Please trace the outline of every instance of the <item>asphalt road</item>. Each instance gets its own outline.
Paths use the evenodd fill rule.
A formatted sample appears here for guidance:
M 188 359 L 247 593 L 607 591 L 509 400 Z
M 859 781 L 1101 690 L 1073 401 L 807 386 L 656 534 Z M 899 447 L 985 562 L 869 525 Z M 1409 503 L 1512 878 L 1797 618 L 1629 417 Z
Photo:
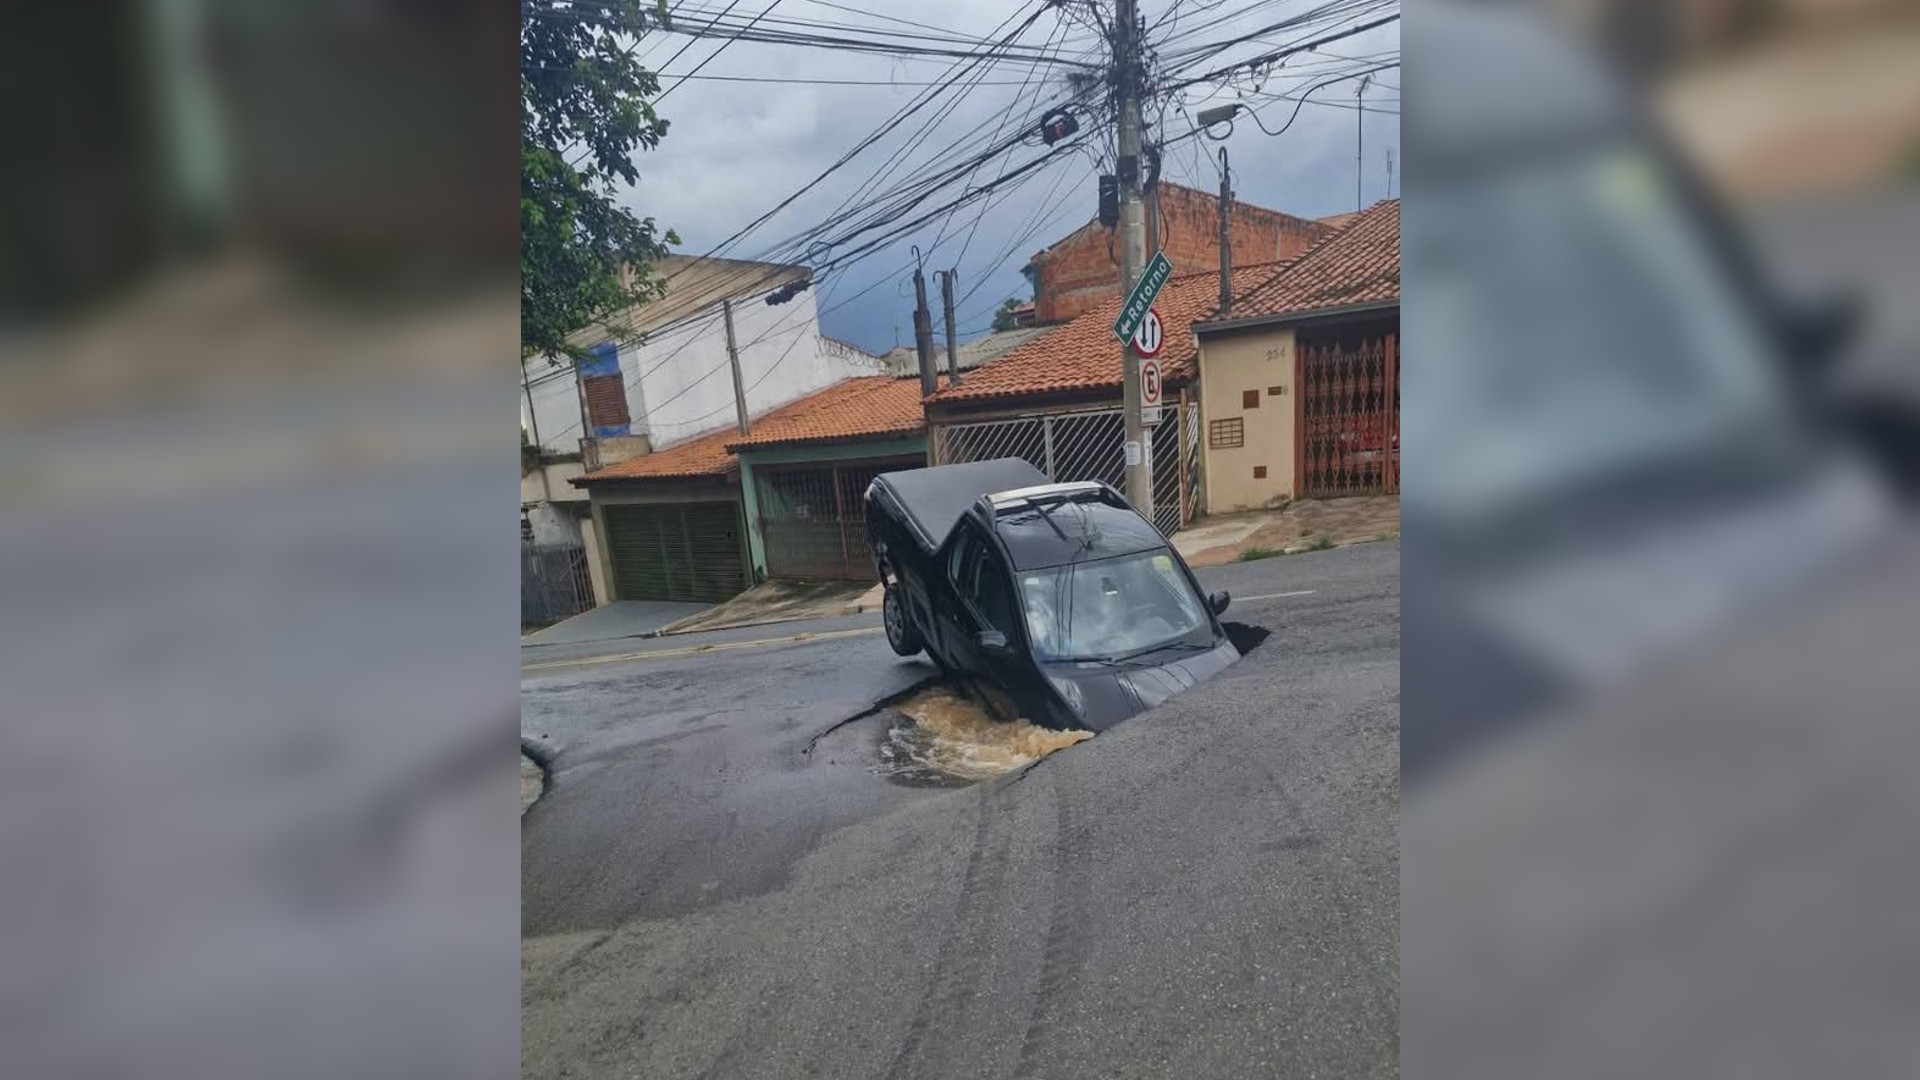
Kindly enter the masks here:
M 555 786 L 523 819 L 523 1067 L 526 1077 L 1099 1077 L 1394 1076 L 1398 1063 L 1398 545 L 1374 544 L 1202 571 L 1203 584 L 1236 593 L 1228 618 L 1272 629 L 1272 637 L 1216 680 L 1020 774 L 964 789 L 900 787 L 869 772 L 885 715 L 844 722 L 933 674 L 923 662 L 900 662 L 873 633 L 764 645 L 609 660 L 583 656 L 523 668 L 523 731 L 555 749 Z

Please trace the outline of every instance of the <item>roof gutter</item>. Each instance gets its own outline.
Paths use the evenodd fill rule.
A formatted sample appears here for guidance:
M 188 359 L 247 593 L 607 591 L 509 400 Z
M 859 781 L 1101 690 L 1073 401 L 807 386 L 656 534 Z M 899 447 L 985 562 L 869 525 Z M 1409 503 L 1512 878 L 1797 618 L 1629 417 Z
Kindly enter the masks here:
M 1202 334 L 1215 332 L 1303 322 L 1354 314 L 1360 314 L 1399 309 L 1400 302 L 1396 299 L 1389 301 L 1379 301 L 1304 311 L 1287 312 L 1193 324 L 1192 330 L 1196 338 Z

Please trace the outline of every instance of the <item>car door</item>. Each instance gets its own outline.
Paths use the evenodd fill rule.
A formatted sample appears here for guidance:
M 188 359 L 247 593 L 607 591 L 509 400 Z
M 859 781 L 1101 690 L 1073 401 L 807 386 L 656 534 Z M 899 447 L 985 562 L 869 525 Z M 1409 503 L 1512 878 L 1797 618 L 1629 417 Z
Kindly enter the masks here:
M 950 606 L 944 614 L 944 628 L 950 649 L 978 697 L 1003 719 L 1014 719 L 1031 710 L 1022 708 L 1032 668 L 1015 600 L 1010 573 L 998 553 L 971 521 L 963 526 L 963 533 L 949 557 L 950 580 L 957 603 Z M 978 633 L 989 630 L 998 631 L 1007 639 L 1003 650 L 988 649 L 979 644 Z

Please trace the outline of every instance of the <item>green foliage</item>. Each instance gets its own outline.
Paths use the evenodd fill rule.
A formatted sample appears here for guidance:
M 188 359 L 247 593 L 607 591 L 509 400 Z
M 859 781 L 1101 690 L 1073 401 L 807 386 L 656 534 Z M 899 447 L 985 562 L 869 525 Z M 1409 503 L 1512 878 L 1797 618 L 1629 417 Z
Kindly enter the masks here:
M 1283 551 L 1276 549 L 1257 546 L 1253 546 L 1242 550 L 1236 557 L 1236 561 L 1243 562 L 1257 561 L 1282 555 Z
M 665 286 L 645 272 L 679 237 L 615 203 L 615 193 L 639 180 L 632 151 L 656 147 L 669 123 L 657 115 L 649 99 L 660 91 L 657 78 L 633 59 L 629 44 L 652 24 L 666 22 L 666 0 L 609 0 L 589 6 L 550 0 L 523 0 L 521 32 L 521 310 L 522 356 L 576 356 L 567 339 L 580 330 L 602 325 L 625 308 L 660 296 Z
M 1007 298 L 995 312 L 992 322 L 992 331 L 999 332 L 1015 329 L 1014 311 L 1023 303 L 1016 298 Z
M 1301 548 L 1306 551 L 1314 551 L 1329 550 L 1336 546 L 1333 540 L 1329 537 L 1323 535 L 1315 537 Z

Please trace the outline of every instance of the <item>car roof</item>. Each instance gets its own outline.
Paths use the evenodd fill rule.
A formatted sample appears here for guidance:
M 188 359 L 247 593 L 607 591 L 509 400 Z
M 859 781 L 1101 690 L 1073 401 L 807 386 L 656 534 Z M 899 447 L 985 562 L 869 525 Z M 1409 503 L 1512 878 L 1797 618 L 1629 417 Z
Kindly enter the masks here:
M 1017 572 L 1164 549 L 1168 543 L 1159 531 L 1130 507 L 1107 501 L 1104 486 L 1059 500 L 1023 500 L 1018 503 L 995 508 L 992 524 Z
M 1024 458 L 1003 458 L 882 473 L 873 480 L 874 487 L 886 492 L 916 533 L 922 546 L 929 552 L 939 549 L 956 523 L 982 495 L 1047 484 L 1048 477 Z

